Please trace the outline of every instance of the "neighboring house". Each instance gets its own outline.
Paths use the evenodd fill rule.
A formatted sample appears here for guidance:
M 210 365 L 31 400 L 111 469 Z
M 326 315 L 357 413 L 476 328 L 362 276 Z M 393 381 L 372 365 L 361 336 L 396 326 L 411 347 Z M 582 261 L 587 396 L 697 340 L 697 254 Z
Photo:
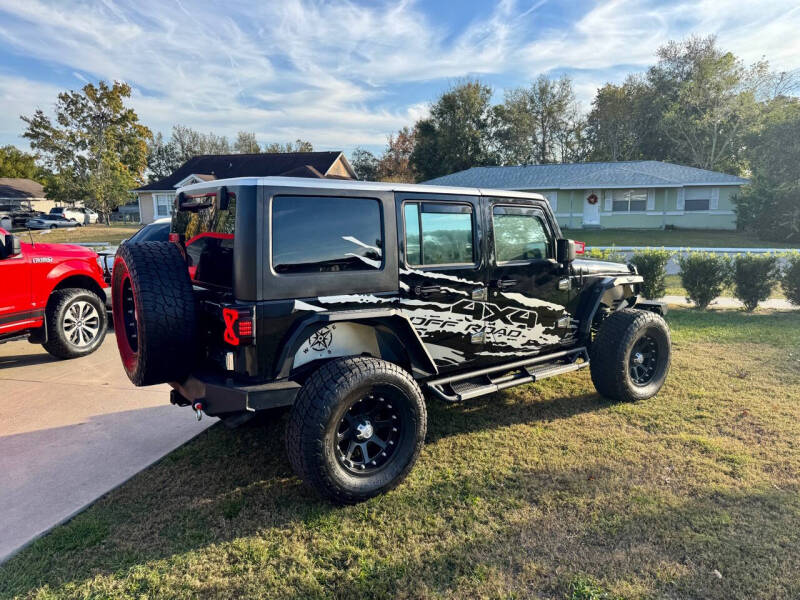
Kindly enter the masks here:
M 47 199 L 42 184 L 32 180 L 23 178 L 0 178 L 0 206 L 18 208 L 26 208 L 47 213 L 52 208 L 56 206 L 55 202 Z
M 248 176 L 291 176 L 295 177 L 356 179 L 356 175 L 343 153 L 338 151 L 325 152 L 271 153 L 216 155 L 201 155 L 190 159 L 169 176 L 161 180 L 141 187 L 133 191 L 138 201 L 140 222 L 145 224 L 171 214 L 177 188 L 194 183 L 219 179 Z
M 629 161 L 492 167 L 476 167 L 431 180 L 427 184 L 539 192 L 547 197 L 562 228 L 631 228 L 654 229 L 669 227 L 704 229 L 736 229 L 736 220 L 732 198 L 748 180 L 728 174 L 657 161 Z

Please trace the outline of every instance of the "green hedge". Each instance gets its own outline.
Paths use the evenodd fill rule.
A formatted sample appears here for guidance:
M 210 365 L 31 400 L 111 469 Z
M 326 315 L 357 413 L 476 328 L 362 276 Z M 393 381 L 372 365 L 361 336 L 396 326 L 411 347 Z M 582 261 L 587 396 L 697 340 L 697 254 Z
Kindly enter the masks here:
M 630 261 L 637 269 L 638 273 L 643 276 L 642 293 L 646 299 L 655 299 L 664 296 L 666 289 L 666 265 L 673 254 L 663 249 L 648 249 L 641 251 L 636 251 Z
M 688 298 L 700 308 L 705 308 L 716 298 L 720 296 L 731 280 L 732 267 L 730 259 L 726 255 L 707 252 L 691 252 L 679 258 L 679 263 L 681 271 L 680 275 L 683 287 L 686 289 Z
M 754 311 L 759 302 L 769 298 L 771 291 L 778 281 L 780 273 L 778 267 L 778 256 L 773 254 L 742 254 L 735 257 L 733 263 L 733 279 L 735 296 L 743 302 L 747 311 Z
M 795 251 L 786 255 L 786 263 L 783 268 L 781 278 L 781 285 L 786 296 L 793 305 L 800 305 L 800 252 Z

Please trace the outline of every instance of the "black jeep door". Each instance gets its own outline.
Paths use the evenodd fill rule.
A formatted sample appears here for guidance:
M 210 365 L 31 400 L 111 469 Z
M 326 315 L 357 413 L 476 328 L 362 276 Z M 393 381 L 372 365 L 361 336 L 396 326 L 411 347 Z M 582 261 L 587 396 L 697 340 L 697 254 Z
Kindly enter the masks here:
M 497 361 L 507 360 L 511 356 L 519 354 L 536 354 L 560 344 L 570 331 L 571 323 L 565 308 L 569 292 L 569 280 L 555 259 L 555 228 L 549 221 L 543 208 L 534 200 L 511 198 L 484 198 L 488 224 L 487 242 L 489 301 L 486 316 L 486 353 L 495 356 Z
M 423 340 L 429 353 L 442 372 L 464 367 L 482 358 L 483 342 L 483 303 L 486 293 L 480 197 L 476 196 L 462 196 L 431 194 L 398 194 L 396 198 L 400 249 L 399 279 L 401 308 Z

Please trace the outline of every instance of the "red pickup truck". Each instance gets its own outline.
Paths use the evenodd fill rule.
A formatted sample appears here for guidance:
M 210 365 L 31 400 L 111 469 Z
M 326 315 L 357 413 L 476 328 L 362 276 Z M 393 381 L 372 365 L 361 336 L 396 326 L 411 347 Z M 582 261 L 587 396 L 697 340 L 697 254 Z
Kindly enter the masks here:
M 26 335 L 31 343 L 41 343 L 48 352 L 58 358 L 73 358 L 92 353 L 101 344 L 107 329 L 106 301 L 110 290 L 97 261 L 97 253 L 79 246 L 64 244 L 26 243 L 0 227 L 0 342 Z

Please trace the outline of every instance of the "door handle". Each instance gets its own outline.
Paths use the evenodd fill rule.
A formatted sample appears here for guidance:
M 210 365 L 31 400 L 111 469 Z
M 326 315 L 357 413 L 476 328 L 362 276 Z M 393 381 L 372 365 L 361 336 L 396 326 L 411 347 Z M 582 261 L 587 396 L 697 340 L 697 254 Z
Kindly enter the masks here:
M 504 290 L 509 289 L 515 287 L 518 283 L 518 281 L 513 279 L 500 279 L 495 282 L 495 286 L 497 289 Z
M 441 291 L 441 285 L 432 285 L 422 286 L 418 285 L 414 287 L 414 293 L 418 296 L 422 295 L 426 295 L 439 292 Z

